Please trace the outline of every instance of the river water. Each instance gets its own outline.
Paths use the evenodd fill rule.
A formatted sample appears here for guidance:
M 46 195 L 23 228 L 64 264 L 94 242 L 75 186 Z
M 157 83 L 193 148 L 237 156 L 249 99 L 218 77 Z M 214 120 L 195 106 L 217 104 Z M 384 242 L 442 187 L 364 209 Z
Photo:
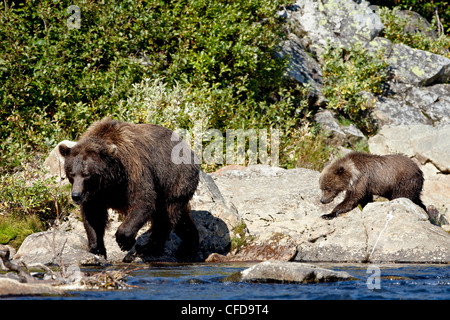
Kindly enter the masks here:
M 450 265 L 369 265 L 365 264 L 355 265 L 337 264 L 317 265 L 331 269 L 348 272 L 358 280 L 311 284 L 259 284 L 223 282 L 222 280 L 228 276 L 249 267 L 254 264 L 248 263 L 208 264 L 204 263 L 188 264 L 163 264 L 148 265 L 144 264 L 131 266 L 140 268 L 129 272 L 126 284 L 139 287 L 123 290 L 85 291 L 71 291 L 69 296 L 61 297 L 46 297 L 46 299 L 97 299 L 120 300 L 124 299 L 153 300 L 256 300 L 264 299 L 301 300 L 372 300 L 376 299 L 399 300 L 409 299 L 432 300 L 450 300 Z M 87 269 L 85 271 L 95 271 Z

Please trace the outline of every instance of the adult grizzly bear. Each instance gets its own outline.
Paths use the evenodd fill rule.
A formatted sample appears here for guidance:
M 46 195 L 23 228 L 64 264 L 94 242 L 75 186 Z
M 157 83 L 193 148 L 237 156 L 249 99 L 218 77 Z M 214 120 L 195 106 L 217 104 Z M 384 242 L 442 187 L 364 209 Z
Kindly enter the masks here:
M 419 197 L 421 193 L 424 180 L 422 170 L 410 159 L 401 155 L 388 155 L 382 156 L 353 152 L 325 167 L 320 176 L 319 182 L 322 193 L 321 203 L 325 204 L 330 203 L 341 191 L 347 191 L 344 200 L 332 210 L 330 214 L 322 215 L 322 218 L 329 220 L 334 218 L 343 213 L 350 211 L 359 204 L 363 207 L 368 203 L 373 201 L 373 195 L 377 195 L 382 196 L 390 200 L 403 197 L 408 198 L 418 205 L 426 211 L 426 208 Z
M 164 245 L 172 228 L 183 241 L 177 252 L 177 259 L 188 260 L 195 258 L 199 243 L 198 231 L 189 214 L 190 210 L 189 203 L 197 187 L 199 179 L 199 166 L 193 163 L 174 163 L 171 158 L 173 147 L 184 142 L 170 130 L 151 124 L 133 124 L 111 120 L 107 118 L 92 125 L 82 136 L 76 145 L 70 148 L 61 143 L 59 150 L 65 161 L 64 169 L 72 187 L 71 195 L 74 202 L 81 205 L 81 212 L 88 239 L 90 253 L 106 256 L 106 251 L 103 240 L 104 232 L 107 222 L 107 209 L 111 208 L 120 212 L 124 220 L 115 234 L 117 242 L 122 250 L 130 250 L 135 243 L 138 230 L 147 222 L 151 221 L 151 234 L 147 244 L 135 247 L 138 253 L 156 257 L 163 253 Z M 188 146 L 184 150 L 190 150 L 192 160 L 194 155 Z

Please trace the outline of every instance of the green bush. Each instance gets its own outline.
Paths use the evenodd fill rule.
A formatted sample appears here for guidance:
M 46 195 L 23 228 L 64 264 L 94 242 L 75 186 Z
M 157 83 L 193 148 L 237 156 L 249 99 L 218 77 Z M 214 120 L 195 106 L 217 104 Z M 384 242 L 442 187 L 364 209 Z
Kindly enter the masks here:
M 12 175 L 5 175 L 0 177 L 0 215 L 21 218 L 28 216 L 35 216 L 39 220 L 54 220 L 64 212 L 69 206 L 68 190 L 69 186 L 61 187 L 56 184 L 54 178 L 42 179 L 43 173 L 39 170 L 27 167 L 22 172 L 18 172 Z
M 414 48 L 427 51 L 450 58 L 450 36 L 443 34 L 435 39 L 421 32 L 411 33 L 405 31 L 405 26 L 408 22 L 408 18 L 401 18 L 397 13 L 400 8 L 396 7 L 392 9 L 386 8 L 380 8 L 380 17 L 385 27 L 380 35 L 388 39 L 394 43 L 402 43 Z M 435 29 L 435 25 L 432 25 L 431 29 Z
M 38 152 L 46 152 L 63 138 L 76 139 L 93 121 L 105 116 L 124 113 L 118 109 L 119 101 L 127 99 L 133 84 L 142 82 L 145 78 L 164 77 L 166 83 L 172 87 L 179 83 L 186 87 L 224 92 L 235 101 L 244 102 L 249 101 L 255 112 L 269 113 L 267 107 L 284 99 L 286 85 L 282 76 L 286 61 L 275 58 L 275 49 L 282 35 L 274 14 L 278 1 L 260 0 L 230 2 L 206 0 L 186 1 L 107 1 L 103 3 L 91 0 L 78 3 L 81 12 L 79 29 L 67 27 L 74 13 L 67 10 L 72 1 L 22 1 L 16 6 L 1 6 L 0 25 L 0 139 L 5 142 L 1 145 L 0 166 L 8 172 Z M 238 104 L 223 105 L 223 111 L 215 115 L 219 124 L 228 125 L 228 114 L 243 116 Z
M 68 213 L 72 206 L 69 199 L 70 189 L 70 185 L 60 186 L 54 182 L 54 178 L 43 179 L 44 173 L 40 170 L 34 169 L 27 165 L 22 171 L 11 174 L 0 176 L 0 243 L 4 244 L 8 243 L 17 248 L 28 235 L 47 228 L 55 220 Z
M 329 47 L 322 57 L 324 62 L 322 68 L 324 86 L 322 91 L 328 100 L 327 108 L 334 110 L 343 118 L 355 123 L 365 134 L 370 134 L 375 132 L 376 128 L 373 120 L 370 115 L 370 110 L 371 102 L 361 93 L 365 91 L 370 93 L 379 94 L 383 93 L 383 86 L 389 77 L 388 65 L 383 56 L 383 52 L 373 53 L 357 45 L 349 49 Z
M 440 21 L 444 29 L 444 33 L 449 34 L 450 32 L 450 8 L 449 1 L 445 0 L 442 1 L 436 0 L 431 1 L 427 0 L 373 0 L 369 2 L 374 5 L 385 6 L 391 9 L 395 7 L 399 7 L 400 9 L 409 10 L 419 13 L 421 15 L 430 22 L 436 25 L 436 11 Z

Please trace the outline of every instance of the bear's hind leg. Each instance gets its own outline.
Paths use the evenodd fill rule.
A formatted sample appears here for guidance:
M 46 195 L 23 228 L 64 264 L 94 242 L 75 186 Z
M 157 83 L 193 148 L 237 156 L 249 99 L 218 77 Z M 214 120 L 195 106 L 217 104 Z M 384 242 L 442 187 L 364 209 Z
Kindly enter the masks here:
M 169 214 L 175 210 L 179 212 L 173 214 L 180 214 L 178 221 L 176 221 L 174 226 L 176 234 L 182 239 L 182 243 L 178 249 L 176 255 L 177 260 L 182 261 L 193 261 L 196 257 L 199 246 L 199 236 L 197 228 L 192 220 L 190 216 L 190 208 L 189 204 L 174 204 L 168 206 Z
M 144 259 L 149 261 L 160 256 L 164 253 L 164 247 L 167 240 L 172 229 L 170 221 L 164 208 L 160 207 L 151 218 L 151 223 L 150 234 L 145 244 L 136 247 L 137 253 L 144 255 Z

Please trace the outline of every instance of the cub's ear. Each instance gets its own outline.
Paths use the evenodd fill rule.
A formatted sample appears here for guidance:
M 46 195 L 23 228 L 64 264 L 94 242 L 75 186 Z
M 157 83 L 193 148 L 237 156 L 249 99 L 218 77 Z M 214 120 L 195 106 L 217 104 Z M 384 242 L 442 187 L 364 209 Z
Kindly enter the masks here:
M 340 165 L 335 169 L 335 173 L 338 175 L 342 174 L 342 172 L 343 174 L 345 170 L 343 166 L 341 165 Z
M 65 157 L 69 156 L 70 152 L 71 152 L 71 148 L 64 144 L 60 144 L 59 147 L 59 151 L 62 156 Z

